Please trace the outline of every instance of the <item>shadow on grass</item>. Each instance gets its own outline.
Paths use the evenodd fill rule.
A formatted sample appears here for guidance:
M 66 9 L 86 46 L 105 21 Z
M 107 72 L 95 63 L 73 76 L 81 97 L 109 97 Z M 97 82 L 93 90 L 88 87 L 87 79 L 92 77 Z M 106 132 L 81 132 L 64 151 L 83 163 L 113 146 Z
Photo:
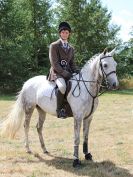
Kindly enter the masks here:
M 38 161 L 34 160 L 30 160 L 29 163 L 42 163 L 44 162 L 47 166 L 51 166 L 59 170 L 60 169 L 69 172 L 78 176 L 82 176 L 97 177 L 133 177 L 133 176 L 128 170 L 121 167 L 116 166 L 113 162 L 109 161 L 96 162 L 92 162 L 84 160 L 82 162 L 81 167 L 77 168 L 74 168 L 72 167 L 73 159 L 70 159 L 61 157 L 53 156 L 49 154 L 47 155 L 53 158 L 49 160 L 45 159 L 45 157 L 43 158 L 38 154 L 32 154 L 33 156 L 37 158 Z M 27 161 L 23 160 L 25 161 L 17 161 L 17 163 L 27 163 Z

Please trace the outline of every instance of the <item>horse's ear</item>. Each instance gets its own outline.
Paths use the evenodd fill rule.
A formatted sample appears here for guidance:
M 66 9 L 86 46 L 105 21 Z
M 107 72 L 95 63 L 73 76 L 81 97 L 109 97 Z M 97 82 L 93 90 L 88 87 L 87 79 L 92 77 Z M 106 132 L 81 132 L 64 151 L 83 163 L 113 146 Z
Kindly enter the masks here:
M 110 53 L 109 51 L 109 55 L 113 56 L 115 52 L 116 48 L 114 48 Z
M 104 56 L 108 51 L 108 49 L 106 47 L 103 52 Z

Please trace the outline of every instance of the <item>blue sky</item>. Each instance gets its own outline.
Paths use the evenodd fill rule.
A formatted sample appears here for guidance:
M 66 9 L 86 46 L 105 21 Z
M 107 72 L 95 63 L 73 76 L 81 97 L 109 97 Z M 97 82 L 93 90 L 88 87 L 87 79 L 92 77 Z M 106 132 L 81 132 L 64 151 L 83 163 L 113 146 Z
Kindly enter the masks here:
M 131 28 L 133 25 L 133 0 L 101 0 L 101 1 L 103 4 L 103 6 L 107 6 L 108 10 L 112 12 L 112 21 L 110 21 L 116 24 L 121 26 L 120 34 L 120 38 L 121 37 L 123 41 L 127 41 L 131 36 L 129 34 L 130 30 L 131 32 Z

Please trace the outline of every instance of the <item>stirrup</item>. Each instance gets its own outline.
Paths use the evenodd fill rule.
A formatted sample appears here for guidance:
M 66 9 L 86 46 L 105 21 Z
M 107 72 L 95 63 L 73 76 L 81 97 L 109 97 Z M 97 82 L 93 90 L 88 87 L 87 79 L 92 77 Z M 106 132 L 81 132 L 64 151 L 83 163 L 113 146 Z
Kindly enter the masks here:
M 66 112 L 64 108 L 60 109 L 62 110 L 57 110 L 57 117 L 60 118 L 64 119 L 67 118 Z

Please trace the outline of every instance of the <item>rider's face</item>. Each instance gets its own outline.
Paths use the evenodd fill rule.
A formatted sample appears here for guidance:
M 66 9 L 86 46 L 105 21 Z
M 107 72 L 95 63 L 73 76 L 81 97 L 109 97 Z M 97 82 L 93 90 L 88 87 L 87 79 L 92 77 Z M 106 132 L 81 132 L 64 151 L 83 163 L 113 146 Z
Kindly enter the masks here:
M 70 32 L 67 30 L 63 30 L 60 32 L 60 36 L 63 40 L 67 40 L 69 38 Z

